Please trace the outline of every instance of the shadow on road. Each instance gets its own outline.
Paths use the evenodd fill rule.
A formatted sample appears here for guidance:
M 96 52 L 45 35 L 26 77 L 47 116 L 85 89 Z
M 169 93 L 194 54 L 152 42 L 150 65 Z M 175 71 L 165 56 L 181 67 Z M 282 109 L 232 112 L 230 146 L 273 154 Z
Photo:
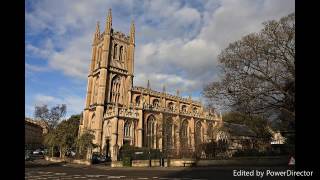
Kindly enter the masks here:
M 272 170 L 279 171 L 289 169 L 284 166 L 283 167 L 275 166 L 264 167 L 260 166 L 255 167 L 243 166 L 234 167 L 230 166 L 213 166 L 209 167 L 190 167 L 176 171 L 170 172 L 166 175 L 163 177 L 170 178 L 177 178 L 175 177 L 184 178 L 193 178 L 207 180 L 214 180 L 218 179 L 219 180 L 221 179 L 226 180 L 232 179 L 243 180 L 241 179 L 247 180 L 260 178 L 261 177 L 253 176 L 234 176 L 233 173 L 234 170 L 238 170 L 255 171 L 257 170 L 265 172 L 267 169 Z M 289 180 L 296 179 L 292 176 L 290 177 L 281 177 L 280 176 L 281 180 Z M 263 179 L 277 179 L 280 177 L 268 177 L 264 176 Z
M 36 160 L 34 161 L 29 161 L 25 162 L 25 168 L 32 168 L 47 167 L 54 167 L 61 166 L 67 163 L 63 162 L 48 162 Z

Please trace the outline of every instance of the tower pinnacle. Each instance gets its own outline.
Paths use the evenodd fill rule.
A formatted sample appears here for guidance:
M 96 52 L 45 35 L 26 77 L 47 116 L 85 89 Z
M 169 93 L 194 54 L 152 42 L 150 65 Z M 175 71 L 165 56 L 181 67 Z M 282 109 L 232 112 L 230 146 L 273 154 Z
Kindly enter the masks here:
M 106 23 L 105 31 L 108 35 L 110 33 L 112 25 L 112 12 L 111 7 L 108 12 Z
M 147 84 L 147 89 L 150 89 L 150 81 L 148 79 Z
M 130 43 L 134 44 L 135 42 L 135 25 L 133 20 L 131 21 L 130 32 Z
M 99 21 L 97 21 L 95 34 L 94 35 L 93 43 L 96 43 L 99 38 L 100 34 L 100 28 Z

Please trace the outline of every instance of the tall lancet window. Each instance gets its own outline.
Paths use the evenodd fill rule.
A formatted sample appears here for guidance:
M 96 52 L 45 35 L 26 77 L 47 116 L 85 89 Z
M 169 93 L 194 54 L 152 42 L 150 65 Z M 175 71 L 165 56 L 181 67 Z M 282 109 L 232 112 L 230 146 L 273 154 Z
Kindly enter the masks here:
M 213 141 L 213 125 L 210 121 L 208 124 L 207 135 L 210 143 L 211 142 Z
M 168 118 L 163 125 L 163 130 L 164 128 L 163 134 L 164 140 L 163 138 L 164 144 L 164 146 L 165 150 L 169 150 L 173 148 L 172 146 L 173 144 L 172 138 L 173 136 L 173 132 L 172 132 L 173 130 L 172 125 L 173 127 L 173 122 L 171 118 Z
M 119 45 L 115 44 L 114 47 L 113 58 L 116 59 L 117 58 L 117 54 L 118 48 L 117 46 Z
M 121 81 L 119 76 L 115 76 L 112 80 L 111 85 L 111 96 L 110 101 L 114 103 L 118 103 L 119 101 L 120 93 L 120 89 Z
M 100 68 L 101 57 L 102 53 L 102 49 L 101 46 L 98 50 L 98 55 L 96 61 L 96 68 L 94 69 Z
M 119 50 L 119 60 L 122 61 L 123 59 L 123 46 L 121 46 Z
M 132 121 L 126 121 L 124 125 L 124 144 L 132 144 L 134 135 L 134 125 Z
M 180 142 L 181 146 L 186 148 L 187 146 L 188 148 L 188 120 L 184 119 L 186 120 L 183 120 L 181 124 L 180 137 Z
M 195 142 L 196 146 L 200 146 L 202 142 L 202 126 L 200 121 L 199 120 L 196 124 L 195 131 Z
M 148 117 L 147 124 L 147 147 L 150 148 L 155 149 L 156 147 L 156 124 L 155 119 L 153 115 L 152 115 Z
M 97 99 L 98 95 L 99 83 L 99 77 L 98 75 L 95 79 L 94 89 L 93 98 L 93 103 L 97 103 L 97 101 L 98 97 Z

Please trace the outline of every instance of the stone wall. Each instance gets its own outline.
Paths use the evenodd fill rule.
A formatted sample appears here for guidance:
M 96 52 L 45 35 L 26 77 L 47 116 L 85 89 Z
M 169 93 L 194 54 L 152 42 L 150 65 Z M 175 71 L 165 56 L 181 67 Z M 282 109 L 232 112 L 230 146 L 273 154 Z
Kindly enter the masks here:
M 214 166 L 233 165 L 254 165 L 252 166 L 261 165 L 286 165 L 289 161 L 290 160 L 286 157 L 282 157 L 278 156 L 276 157 L 247 157 L 237 158 L 225 160 L 200 160 L 196 162 L 196 166 Z
M 53 162 L 65 162 L 77 164 L 91 165 L 92 164 L 91 161 L 82 159 L 70 159 L 66 158 L 64 159 L 57 157 L 53 157 L 45 156 L 45 160 Z
M 196 163 L 196 160 L 194 159 L 170 159 L 169 162 L 169 167 L 178 167 L 191 166 L 191 165 Z
M 111 163 L 111 167 L 123 167 L 123 162 L 121 161 L 112 161 Z

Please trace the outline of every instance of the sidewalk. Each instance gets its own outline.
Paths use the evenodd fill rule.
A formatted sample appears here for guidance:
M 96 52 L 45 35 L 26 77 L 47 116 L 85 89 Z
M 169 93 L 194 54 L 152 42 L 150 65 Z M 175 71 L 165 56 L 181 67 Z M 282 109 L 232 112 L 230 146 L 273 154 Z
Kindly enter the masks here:
M 35 159 L 37 160 L 29 161 L 25 161 L 25 168 L 39 167 L 50 166 L 56 166 L 66 164 L 63 162 L 54 162 L 48 161 L 44 159 Z

